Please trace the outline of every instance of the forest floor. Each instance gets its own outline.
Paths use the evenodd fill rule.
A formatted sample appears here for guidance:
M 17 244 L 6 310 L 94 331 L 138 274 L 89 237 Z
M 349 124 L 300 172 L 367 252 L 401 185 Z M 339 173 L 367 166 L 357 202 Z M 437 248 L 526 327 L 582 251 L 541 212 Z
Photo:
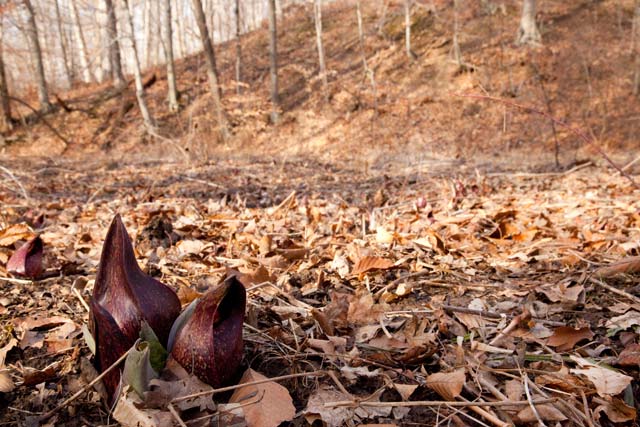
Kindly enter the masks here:
M 634 57 L 629 49 L 633 1 L 547 1 L 539 14 L 545 46 L 527 49 L 513 45 L 519 3 L 475 2 L 458 14 L 463 65 L 451 61 L 453 13 L 447 1 L 414 9 L 413 47 L 419 58 L 412 62 L 404 56 L 401 6 L 391 1 L 384 22 L 376 2 L 365 2 L 366 52 L 377 86 L 364 79 L 358 41 L 351 2 L 327 6 L 325 31 L 330 79 L 326 103 L 315 63 L 313 25 L 306 8 L 286 10 L 280 36 L 282 60 L 282 120 L 276 126 L 269 122 L 267 41 L 265 28 L 244 36 L 246 91 L 237 97 L 233 83 L 225 83 L 224 92 L 233 135 L 230 141 L 217 140 L 202 57 L 194 56 L 178 62 L 183 108 L 179 114 L 163 113 L 166 84 L 162 67 L 147 72 L 150 105 L 161 125 L 162 140 L 150 139 L 141 129 L 133 92 L 110 98 L 108 85 L 90 85 L 59 93 L 67 108 L 41 119 L 33 115 L 6 137 L 0 162 L 0 425 L 32 425 L 94 378 L 82 330 L 107 229 L 115 213 L 121 213 L 143 270 L 175 289 L 184 305 L 216 285 L 229 268 L 240 270 L 248 295 L 243 366 L 270 378 L 298 374 L 277 381 L 287 388 L 246 384 L 241 390 L 254 397 L 232 412 L 228 394 L 214 395 L 218 408 L 187 405 L 135 405 L 117 419 L 125 423 L 153 413 L 159 426 L 211 415 L 222 425 L 275 426 L 288 419 L 297 427 L 321 420 L 329 426 L 374 423 L 392 425 L 634 425 L 640 402 L 640 300 L 636 275 L 640 270 L 640 179 L 637 158 L 640 105 L 632 93 Z M 48 425 L 118 425 L 92 388 L 52 414 Z M 43 239 L 46 270 L 36 281 L 10 275 L 5 266 L 17 247 L 37 234 Z M 221 82 L 232 82 L 233 43 L 218 47 Z M 171 398 L 208 387 L 194 384 L 177 390 Z M 610 166 L 603 153 L 610 156 L 623 173 Z
M 640 242 L 639 191 L 625 178 L 589 163 L 561 173 L 480 173 L 461 176 L 415 170 L 392 175 L 367 173 L 344 166 L 307 161 L 274 162 L 254 161 L 243 166 L 229 162 L 180 169 L 163 163 L 114 168 L 108 165 L 68 163 L 23 170 L 0 194 L 3 203 L 0 254 L 2 387 L 16 386 L 0 397 L 3 425 L 37 425 L 38 415 L 52 409 L 87 383 L 90 353 L 81 334 L 89 316 L 80 298 L 88 300 L 108 225 L 116 212 L 122 214 L 143 269 L 178 291 L 183 304 L 215 285 L 229 268 L 239 269 L 249 293 L 245 332 L 245 365 L 268 377 L 306 373 L 310 376 L 281 380 L 291 394 L 265 387 L 261 398 L 244 407 L 267 415 L 249 425 L 270 426 L 295 416 L 294 425 L 320 418 L 331 426 L 372 422 L 399 425 L 471 424 L 492 425 L 547 423 L 590 426 L 633 422 L 640 397 L 638 386 L 640 303 L 634 274 Z M 38 233 L 44 242 L 46 270 L 38 281 L 10 277 L 3 269 L 15 246 Z M 113 422 L 93 389 L 64 407 L 49 420 L 50 425 L 106 425 Z M 180 415 L 186 420 L 208 413 L 185 409 Z

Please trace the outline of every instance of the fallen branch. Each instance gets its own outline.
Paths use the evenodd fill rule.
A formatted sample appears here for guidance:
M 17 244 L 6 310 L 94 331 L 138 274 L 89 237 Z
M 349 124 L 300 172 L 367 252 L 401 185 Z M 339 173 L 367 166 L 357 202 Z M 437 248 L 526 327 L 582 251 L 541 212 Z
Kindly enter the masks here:
M 54 135 L 64 143 L 64 147 L 63 151 L 67 151 L 66 150 L 69 144 L 70 146 L 70 141 L 68 140 L 58 132 L 56 128 L 51 125 L 44 117 L 41 112 L 36 109 L 30 105 L 26 102 L 20 99 L 13 96 L 9 96 L 9 100 L 10 99 L 19 103 L 25 106 L 31 110 L 36 116 L 40 120 L 54 133 Z

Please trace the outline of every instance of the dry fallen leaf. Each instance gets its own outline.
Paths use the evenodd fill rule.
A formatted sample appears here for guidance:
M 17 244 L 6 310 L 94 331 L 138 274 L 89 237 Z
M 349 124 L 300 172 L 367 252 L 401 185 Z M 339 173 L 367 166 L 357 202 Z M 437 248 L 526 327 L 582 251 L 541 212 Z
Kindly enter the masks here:
M 340 427 L 344 425 L 346 421 L 353 419 L 353 408 L 343 407 L 325 407 L 324 403 L 338 401 L 351 400 L 350 397 L 328 386 L 321 386 L 308 399 L 307 407 L 303 410 L 303 414 L 309 424 L 313 424 L 314 420 L 321 420 L 329 427 Z
M 7 353 L 12 349 L 18 344 L 18 340 L 12 337 L 11 337 L 7 343 L 1 348 L 0 349 L 0 368 L 4 367 Z
M 604 368 L 577 356 L 571 356 L 571 359 L 575 361 L 582 369 L 572 369 L 569 371 L 573 374 L 585 375 L 594 385 L 598 394 L 602 397 L 613 396 L 620 394 L 631 382 L 632 377 L 619 373 L 611 369 Z
M 270 273 L 268 269 L 262 265 L 259 265 L 255 270 L 243 271 L 237 278 L 242 282 L 244 286 L 248 288 L 255 285 L 268 282 L 275 283 L 276 281 L 276 277 Z
M 636 408 L 627 405 L 622 399 L 614 398 L 609 401 L 600 405 L 594 411 L 594 415 L 599 417 L 601 412 L 605 413 L 610 421 L 616 423 L 621 423 L 635 420 L 637 416 Z
M 378 243 L 389 244 L 393 243 L 393 242 L 395 238 L 395 234 L 386 230 L 384 227 L 377 227 L 376 232 L 376 240 Z
M 353 325 L 361 325 L 371 323 L 377 323 L 382 315 L 384 314 L 385 309 L 383 305 L 374 303 L 373 295 L 365 288 L 358 288 L 355 294 L 351 299 L 348 310 L 348 321 Z
M 341 278 L 345 278 L 349 274 L 350 268 L 349 262 L 346 257 L 342 255 L 340 251 L 336 251 L 333 259 L 330 265 L 330 269 L 336 272 Z
M 562 412 L 550 404 L 541 404 L 536 406 L 536 412 L 542 421 L 553 421 L 557 422 L 566 420 L 567 418 Z M 538 418 L 529 405 L 519 412 L 516 416 L 519 422 L 524 423 L 538 423 Z
M 615 365 L 621 366 L 636 367 L 640 365 L 640 344 L 636 343 L 631 343 L 625 347 L 616 360 Z
M 215 404 L 212 399 L 211 395 L 206 393 L 211 391 L 212 387 L 199 380 L 195 375 L 190 374 L 171 357 L 167 361 L 165 370 L 165 374 L 170 373 L 171 379 L 152 379 L 149 383 L 150 387 L 150 391 L 145 392 L 145 404 L 149 407 L 164 408 L 169 402 L 175 398 L 187 396 L 202 393 L 203 395 L 181 401 L 175 405 L 181 411 L 197 408 L 201 411 L 208 410 L 215 410 Z
M 555 328 L 553 335 L 548 339 L 547 344 L 548 346 L 555 347 L 558 352 L 565 352 L 571 350 L 579 342 L 585 339 L 591 339 L 594 335 L 589 326 L 587 326 L 580 328 L 574 328 L 566 326 Z
M 608 319 L 605 326 L 609 329 L 616 329 L 625 330 L 633 326 L 640 324 L 640 312 L 632 310 L 618 316 Z
M 235 390 L 229 402 L 243 405 L 244 416 L 248 427 L 276 427 L 282 423 L 293 419 L 296 411 L 288 390 L 281 385 L 275 382 L 268 382 L 260 384 L 249 384 Z M 240 380 L 239 384 L 244 384 L 267 379 L 265 376 L 251 369 L 247 369 Z
M 438 393 L 444 400 L 451 401 L 455 400 L 455 398 L 459 396 L 465 383 L 465 368 L 461 368 L 448 373 L 440 372 L 429 375 L 426 379 L 426 385 Z
M 373 270 L 383 270 L 391 268 L 395 265 L 391 260 L 375 256 L 364 256 L 358 260 L 353 270 L 353 274 L 357 275 Z
M 113 418 L 117 421 L 124 427 L 163 427 L 173 425 L 173 417 L 169 411 L 156 409 L 141 409 L 142 402 L 135 393 L 128 393 L 128 386 L 124 386 L 124 391 L 120 396 L 113 413 Z
M 394 387 L 398 392 L 401 396 L 404 401 L 408 401 L 410 397 L 415 391 L 418 387 L 418 385 L 404 384 L 393 383 Z
M 11 226 L 0 231 L 0 246 L 5 247 L 12 245 L 16 242 L 20 240 L 27 240 L 33 237 L 34 233 L 28 225 L 23 223 L 19 223 Z
M 571 375 L 568 368 L 563 366 L 557 372 L 550 372 L 547 374 L 538 375 L 535 379 L 535 383 L 541 386 L 552 388 L 571 393 L 584 389 L 586 385 L 584 380 L 574 375 Z
M 188 305 L 189 304 L 196 299 L 203 295 L 190 287 L 180 283 L 180 286 L 177 292 L 178 297 L 182 306 Z

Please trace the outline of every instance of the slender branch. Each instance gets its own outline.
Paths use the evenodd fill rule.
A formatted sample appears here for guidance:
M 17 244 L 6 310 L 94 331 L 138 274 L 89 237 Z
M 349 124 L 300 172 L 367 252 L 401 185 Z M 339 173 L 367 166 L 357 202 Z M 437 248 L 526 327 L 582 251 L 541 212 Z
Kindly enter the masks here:
M 521 401 L 475 401 L 477 402 L 469 401 L 403 401 L 393 402 L 361 401 L 351 400 L 328 402 L 324 403 L 324 407 L 412 407 L 416 407 L 420 406 L 425 407 L 441 406 L 462 407 L 476 407 L 481 406 L 494 407 L 517 406 L 524 406 L 552 403 L 556 402 L 558 398 L 549 398 L 547 399 L 540 399 L 532 401 L 525 400 Z
M 44 117 L 42 113 L 21 99 L 13 96 L 9 96 L 9 100 L 10 99 L 19 103 L 25 106 L 31 110 L 38 118 L 40 120 L 54 133 L 56 137 L 62 141 L 65 144 L 64 149 L 65 151 L 67 148 L 69 144 L 70 146 L 70 141 L 68 140 L 58 132 L 56 128 L 51 125 Z
M 634 187 L 639 188 L 640 187 L 633 178 L 614 162 L 597 143 L 594 139 L 583 132 L 580 128 L 576 128 L 563 121 L 552 116 L 548 113 L 533 107 L 520 104 L 497 97 L 488 95 L 474 94 L 466 94 L 454 93 L 455 96 L 467 98 L 487 100 L 497 102 L 510 107 L 522 110 L 526 112 L 533 113 L 546 117 L 554 123 L 566 129 L 582 140 L 588 145 L 593 145 L 600 155 L 615 169 L 631 183 Z
M 10 170 L 0 165 L 0 171 L 2 171 L 9 176 L 10 179 L 16 183 L 23 195 L 27 202 L 31 201 L 29 197 L 27 192 L 24 187 L 21 183 Z
M 456 312 L 463 313 L 472 314 L 493 319 L 501 319 L 504 317 L 509 317 L 509 315 L 502 313 L 484 310 L 472 309 L 464 307 L 460 307 L 448 305 L 442 305 L 441 308 L 446 311 L 451 312 Z M 547 324 L 551 326 L 566 326 L 566 322 L 558 322 L 537 317 L 532 317 L 532 319 L 538 322 Z
M 640 298 L 636 296 L 622 290 L 609 285 L 601 280 L 597 280 L 593 278 L 589 278 L 589 281 L 593 284 L 603 288 L 611 292 L 624 297 L 633 302 L 640 305 Z

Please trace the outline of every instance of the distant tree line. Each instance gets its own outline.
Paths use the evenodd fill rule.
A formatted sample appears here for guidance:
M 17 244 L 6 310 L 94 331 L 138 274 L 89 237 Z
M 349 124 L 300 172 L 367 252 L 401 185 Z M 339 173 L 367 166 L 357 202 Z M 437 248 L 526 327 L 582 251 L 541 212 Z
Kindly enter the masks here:
M 37 90 L 40 114 L 46 114 L 54 109 L 48 87 L 67 88 L 79 82 L 91 83 L 110 80 L 114 90 L 121 91 L 128 86 L 127 76 L 133 76 L 136 98 L 146 128 L 150 134 L 156 134 L 156 122 L 145 100 L 145 87 L 142 77 L 143 69 L 165 63 L 168 84 L 167 107 L 170 112 L 179 111 L 179 91 L 174 60 L 199 51 L 204 53 L 210 93 L 221 138 L 229 137 L 228 121 L 224 109 L 214 47 L 214 43 L 235 39 L 236 54 L 235 65 L 236 93 L 241 94 L 243 85 L 242 35 L 267 21 L 269 30 L 270 84 L 272 108 L 271 121 L 278 122 L 280 109 L 278 46 L 278 21 L 284 7 L 293 2 L 311 4 L 318 63 L 318 75 L 324 95 L 328 99 L 328 76 L 323 41 L 323 0 L 94 0 L 86 3 L 75 0 L 0 0 L 0 133 L 10 129 L 13 122 L 11 106 L 17 95 L 34 86 Z M 521 45 L 540 45 L 543 41 L 536 22 L 537 0 L 521 0 L 521 18 L 515 41 Z M 427 4 L 424 0 L 399 0 L 403 3 L 405 49 L 410 62 L 419 58 L 412 48 L 412 11 Z M 375 95 L 375 74 L 368 64 L 365 51 L 366 35 L 363 25 L 361 0 L 352 3 L 358 24 L 358 38 L 365 78 L 370 81 Z M 455 59 L 462 64 L 458 41 L 458 11 L 462 6 L 461 0 L 451 0 L 455 18 L 453 37 Z M 640 34 L 640 0 L 637 0 L 634 22 L 634 50 L 639 51 L 636 32 Z M 378 0 L 382 22 L 391 0 Z M 640 72 L 637 72 L 634 85 L 636 94 L 640 86 Z

